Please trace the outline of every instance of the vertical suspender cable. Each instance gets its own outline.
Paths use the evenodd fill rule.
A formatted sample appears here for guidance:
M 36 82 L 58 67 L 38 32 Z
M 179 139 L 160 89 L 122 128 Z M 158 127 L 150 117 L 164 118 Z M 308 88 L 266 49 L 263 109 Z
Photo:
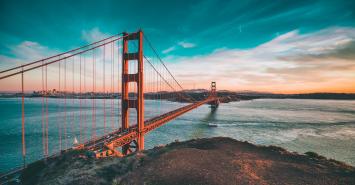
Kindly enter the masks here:
M 117 75 L 117 98 L 120 91 L 121 92 L 122 92 L 122 83 L 121 84 L 119 83 L 123 81 L 120 79 L 122 75 L 122 71 L 120 71 L 120 66 L 122 63 L 123 62 L 122 57 L 121 58 L 120 56 L 120 41 L 117 41 Z M 117 111 L 117 116 L 121 115 L 120 114 L 120 107 L 122 110 L 122 98 L 120 102 L 118 98 L 117 101 L 117 106 L 118 104 Z M 118 128 L 122 125 L 119 123 L 123 120 L 119 118 L 117 120 L 117 128 Z M 113 83 L 113 89 L 115 89 L 115 83 Z M 113 64 L 115 64 L 115 59 L 113 59 Z M 113 104 L 113 108 L 115 105 L 116 104 Z M 121 61 L 120 63 L 120 57 Z M 122 97 L 122 95 L 121 93 L 121 97 Z M 114 107 L 113 110 L 115 110 Z M 122 67 L 123 69 L 123 66 L 121 66 Z M 123 42 L 122 40 L 121 42 Z M 114 75 L 113 77 L 115 77 Z M 122 47 L 123 49 L 123 46 Z M 115 82 L 115 79 L 114 80 Z M 114 94 L 114 91 L 113 92 Z
M 92 133 L 92 138 L 95 138 L 95 112 L 94 108 L 95 110 L 95 50 L 93 50 L 93 76 L 92 74 L 93 78 L 92 85 L 93 90 L 92 105 L 92 128 L 91 135 Z
M 94 97 L 95 95 L 94 102 L 94 138 L 96 138 L 96 92 L 97 94 L 96 87 L 96 66 L 97 68 L 96 64 L 97 66 L 96 61 L 96 53 L 95 51 L 97 50 L 94 50 Z
M 41 83 L 42 89 L 42 94 L 41 92 L 42 99 L 41 97 L 42 101 L 42 143 L 43 155 L 44 157 L 46 153 L 45 150 L 46 152 L 45 145 L 45 121 L 44 114 L 45 110 L 44 105 L 44 98 L 45 94 L 44 85 L 44 70 L 42 66 L 41 68 L 41 77 L 42 75 L 41 79 L 42 85 Z M 43 66 L 43 61 L 42 64 Z
M 159 94 L 159 114 L 161 114 L 161 78 L 163 77 L 159 76 L 158 83 L 159 91 L 158 96 Z M 157 68 L 159 72 L 160 73 L 162 72 L 160 71 L 159 71 L 160 65 L 158 65 Z
M 84 62 L 83 60 L 84 64 L 84 105 L 86 111 L 86 97 L 87 99 L 86 92 L 86 59 L 84 55 Z M 85 110 L 84 117 L 84 122 L 83 135 L 84 133 L 83 143 L 87 142 L 86 141 L 87 133 L 87 128 L 86 130 L 87 125 L 86 120 L 86 112 Z
M 46 130 L 45 128 L 46 135 L 45 133 L 46 137 L 46 157 L 48 157 L 49 150 L 48 149 L 48 80 L 47 65 L 45 67 L 45 81 L 46 95 L 45 100 L 46 98 Z
M 105 50 L 106 46 L 105 48 L 106 45 L 104 45 L 103 48 L 103 93 L 105 97 L 103 99 L 103 105 L 104 121 L 104 134 L 106 134 L 106 99 L 107 95 L 105 91 L 105 54 L 106 54 Z
M 63 150 L 62 149 L 61 134 L 61 124 L 59 119 L 57 120 L 58 124 L 59 138 L 59 151 Z M 61 97 L 61 62 L 57 63 L 59 64 L 59 86 L 58 91 L 57 93 L 59 97 Z M 58 98 L 58 104 L 59 109 L 61 109 L 60 107 L 60 103 L 61 101 L 60 100 L 61 98 Z
M 115 72 L 114 61 L 114 43 L 111 43 L 111 51 L 110 56 L 111 54 L 112 70 L 112 94 L 114 94 L 114 83 L 115 85 L 114 81 L 115 77 L 114 79 Z M 111 128 L 113 132 L 114 129 L 114 108 L 115 110 L 114 100 L 112 96 L 111 101 L 112 106 L 111 113 Z
M 114 89 L 113 91 L 114 75 L 114 70 L 113 72 L 114 67 L 114 63 L 112 59 L 112 43 L 110 46 L 110 63 L 111 67 L 110 72 L 110 95 L 111 93 L 110 100 L 110 121 L 111 127 L 112 129 L 113 119 L 113 93 Z
M 91 99 L 92 103 L 92 119 L 91 117 L 92 122 L 91 126 L 91 130 L 90 135 L 91 133 L 91 139 L 93 139 L 93 133 L 94 117 L 94 49 L 92 52 L 92 98 L 91 96 L 92 100 Z
M 74 106 L 75 108 L 74 101 L 75 96 L 74 81 L 74 70 L 75 56 L 73 56 L 72 63 L 72 96 L 71 94 L 72 102 L 72 108 L 71 112 L 72 114 L 71 129 L 71 135 L 74 136 L 75 139 L 75 129 L 74 125 L 75 125 Z
M 94 102 L 94 138 L 96 138 L 96 133 L 97 135 L 96 130 L 96 95 L 97 91 L 96 86 L 97 88 L 96 79 L 96 66 L 97 68 L 96 59 L 96 50 L 94 50 L 94 97 L 95 95 Z
M 159 102 L 158 87 L 158 80 L 159 76 L 157 71 L 156 74 L 156 83 L 155 81 L 156 85 L 156 95 L 157 107 L 156 111 L 157 110 L 158 113 L 159 109 Z
M 24 77 L 23 68 L 22 66 L 21 80 L 22 96 L 21 106 L 22 108 L 22 151 L 23 163 L 23 167 L 27 166 L 26 165 L 26 151 L 25 134 L 25 115 L 24 98 Z
M 80 64 L 79 73 L 80 73 L 79 76 L 79 82 L 80 80 L 79 84 L 80 88 L 79 86 L 79 103 L 80 111 L 79 120 L 80 118 L 79 125 L 79 143 L 82 143 L 82 75 L 81 70 L 82 72 L 82 68 L 81 53 L 79 56 L 79 66 Z
M 66 127 L 67 121 L 67 93 L 66 80 L 67 76 L 66 67 L 67 61 L 65 58 L 64 65 L 64 135 L 65 149 L 67 149 L 67 131 Z

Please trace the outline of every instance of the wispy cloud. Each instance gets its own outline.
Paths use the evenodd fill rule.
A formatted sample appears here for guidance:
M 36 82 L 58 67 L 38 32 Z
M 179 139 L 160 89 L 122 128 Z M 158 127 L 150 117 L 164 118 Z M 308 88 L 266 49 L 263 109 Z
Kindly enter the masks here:
M 2 69 L 6 69 L 6 68 L 15 66 L 30 62 L 31 61 L 38 60 L 52 55 L 56 53 L 56 50 L 52 49 L 51 49 L 36 42 L 30 41 L 23 41 L 17 45 L 9 46 L 12 56 L 2 55 L 0 55 L 0 60 L 1 64 L 0 65 Z
M 342 90 L 355 92 L 355 88 L 353 84 L 355 80 L 355 57 L 352 52 L 354 50 L 355 32 L 355 28 L 348 28 L 334 27 L 312 33 L 302 34 L 297 30 L 281 35 L 270 41 L 251 49 L 242 50 L 238 49 L 223 49 L 217 50 L 211 54 L 191 57 L 183 57 L 169 56 L 167 59 L 175 62 L 171 64 L 178 75 L 179 79 L 185 82 L 190 86 L 194 83 L 205 84 L 206 88 L 211 81 L 217 81 L 219 85 L 220 89 L 245 90 L 245 89 L 254 90 L 280 92 L 298 92 L 331 91 L 341 92 Z
M 177 44 L 184 48 L 192 48 L 196 46 L 194 43 L 187 42 L 183 41 L 182 41 Z
M 82 38 L 89 43 L 95 42 L 101 40 L 110 36 L 110 34 L 107 34 L 100 31 L 99 28 L 96 27 L 90 30 L 83 30 L 82 33 Z
M 41 44 L 37 42 L 31 41 L 24 41 L 16 45 L 12 45 L 8 47 L 11 52 L 11 56 L 4 55 L 0 55 L 0 66 L 3 70 L 4 69 L 37 60 L 51 56 L 59 53 L 60 51 L 50 48 Z M 82 38 L 89 43 L 97 41 L 106 38 L 110 34 L 106 34 L 102 32 L 97 28 L 94 28 L 90 30 L 83 30 L 82 33 Z
M 4 70 L 9 68 L 14 67 L 31 62 L 53 55 L 58 52 L 54 50 L 40 44 L 36 42 L 30 41 L 23 41 L 17 45 L 9 46 L 10 52 L 11 50 L 11 55 L 7 56 L 8 55 L 0 55 L 0 66 L 1 66 L 0 70 Z M 2 91 L 18 91 L 20 82 L 19 79 L 19 75 L 12 77 L 6 79 L 0 80 L 0 86 Z M 41 81 L 41 73 L 40 69 L 29 72 L 25 74 L 26 79 L 25 84 L 25 90 L 29 90 L 30 85 L 31 87 L 35 86 L 35 88 L 39 85 L 36 83 Z M 51 69 L 49 69 L 49 74 L 51 74 Z
M 164 54 L 170 53 L 170 52 L 175 50 L 176 48 L 177 47 L 174 46 L 170 47 L 162 51 L 163 55 Z
M 196 46 L 196 44 L 188 42 L 182 41 L 179 42 L 175 45 L 168 48 L 162 51 L 163 54 L 167 54 L 171 52 L 180 48 L 192 48 Z

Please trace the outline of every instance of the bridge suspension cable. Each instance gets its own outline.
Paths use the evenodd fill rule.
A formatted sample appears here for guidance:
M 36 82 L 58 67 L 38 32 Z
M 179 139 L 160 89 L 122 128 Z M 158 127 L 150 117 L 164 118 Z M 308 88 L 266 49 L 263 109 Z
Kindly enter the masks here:
M 98 48 L 108 44 L 122 39 L 125 36 L 122 36 L 115 39 L 113 39 L 107 42 L 102 43 L 100 42 L 105 41 L 109 39 L 114 37 L 110 37 L 94 43 L 66 52 L 50 57 L 27 64 L 22 65 L 9 69 L 1 71 L 0 74 L 3 73 L 9 72 L 18 69 L 22 69 L 22 68 L 30 66 L 34 64 L 37 64 L 41 62 L 43 63 L 36 66 L 24 69 L 20 71 L 16 71 L 6 75 L 0 76 L 0 80 L 3 79 L 20 74 L 23 72 L 27 72 L 38 68 L 52 64 L 58 62 L 62 61 L 62 60 L 70 58 L 74 56 L 79 55 Z M 52 61 L 44 63 L 42 62 L 64 55 L 64 57 L 62 58 L 56 59 Z M 77 52 L 78 50 L 95 45 L 97 45 L 93 47 Z M 66 55 L 73 52 L 76 52 L 76 53 L 68 55 Z M 95 44 L 100 44 L 98 45 Z
M 103 39 L 99 41 L 94 42 L 87 45 L 82 46 L 78 48 L 64 52 L 59 54 L 42 59 L 19 66 L 15 67 L 0 71 L 0 75 L 2 73 L 8 72 L 13 70 L 23 68 L 21 67 L 26 67 L 30 65 L 36 64 L 47 60 L 71 53 L 91 46 L 102 42 L 118 36 L 122 34 L 123 33 L 120 33 L 107 38 Z
M 158 61 L 162 64 L 164 68 L 168 73 L 173 80 L 178 86 L 180 89 L 182 95 L 188 100 L 190 100 L 190 102 L 197 101 L 194 98 L 186 93 L 185 92 L 184 94 L 185 90 L 182 86 L 176 79 L 169 69 L 168 69 L 166 65 L 159 55 L 155 48 L 154 48 L 152 44 L 148 38 L 145 34 L 143 34 L 144 38 L 147 42 L 149 47 L 151 48 L 154 54 L 158 59 Z M 149 62 L 149 64 L 153 66 L 153 65 L 145 55 L 144 54 L 144 58 Z M 170 86 L 171 86 L 169 82 L 165 79 L 163 80 Z M 175 91 L 178 91 L 174 89 L 172 89 Z M 159 73 L 155 68 L 154 69 Z M 160 73 L 159 75 L 161 75 Z

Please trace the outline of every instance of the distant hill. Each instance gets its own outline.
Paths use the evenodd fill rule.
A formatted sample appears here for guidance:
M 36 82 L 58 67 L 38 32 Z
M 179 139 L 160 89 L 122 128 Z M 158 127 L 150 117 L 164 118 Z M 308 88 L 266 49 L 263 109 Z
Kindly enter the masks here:
M 272 99 L 323 99 L 344 100 L 355 100 L 355 93 L 326 93 L 328 92 L 320 93 L 316 93 L 294 94 L 278 94 L 265 92 L 249 91 L 237 91 L 219 90 L 218 92 L 218 96 L 223 97 L 231 97 L 232 101 L 237 99 L 242 100 L 269 98 Z M 194 97 L 201 98 L 207 96 L 209 92 L 208 90 L 203 90 L 200 89 L 197 91 L 190 90 L 185 92 L 187 93 Z
M 355 100 L 355 94 L 341 93 L 317 93 L 297 94 L 277 94 L 257 93 L 250 93 L 252 94 L 245 93 L 241 94 L 235 93 L 238 95 L 242 97 L 257 98 L 264 98 L 283 99 L 287 99 L 285 98 L 292 99 L 332 99 L 337 100 L 335 99 L 342 100 Z

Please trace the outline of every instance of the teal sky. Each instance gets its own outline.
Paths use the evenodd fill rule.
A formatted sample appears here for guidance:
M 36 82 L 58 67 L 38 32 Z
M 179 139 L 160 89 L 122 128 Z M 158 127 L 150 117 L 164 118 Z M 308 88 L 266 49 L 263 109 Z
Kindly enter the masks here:
M 99 1 L 58 1 L 38 0 L 34 1 L 2 0 L 0 4 L 0 36 L 1 42 L 0 53 L 9 55 L 8 45 L 16 44 L 26 40 L 33 41 L 52 48 L 67 50 L 74 46 L 84 44 L 81 36 L 83 31 L 98 28 L 101 32 L 109 34 L 119 33 L 125 30 L 132 31 L 142 28 L 153 41 L 161 52 L 178 42 L 184 41 L 201 46 L 190 50 L 177 50 L 173 53 L 180 55 L 193 55 L 207 53 L 215 49 L 224 47 L 231 48 L 250 48 L 272 39 L 278 35 L 297 29 L 303 32 L 313 32 L 331 26 L 355 26 L 355 1 L 297 1 L 253 1 L 230 1 L 226 0 L 222 1 L 214 0 L 196 1 L 111 1 L 107 0 Z
M 316 38 L 323 33 L 330 33 L 323 38 L 328 38 L 341 30 L 346 37 L 342 41 L 346 41 L 346 46 L 353 46 L 353 33 L 355 25 L 355 1 L 343 0 L 330 1 L 326 0 L 319 1 L 297 0 L 290 1 L 240 0 L 236 1 L 222 0 L 186 1 L 182 0 L 176 1 L 115 1 L 105 0 L 97 1 L 91 0 L 87 1 L 23 0 L 1 0 L 0 5 L 0 60 L 0 69 L 10 66 L 9 61 L 18 59 L 29 60 L 33 58 L 21 55 L 16 49 L 20 49 L 25 42 L 35 43 L 39 50 L 44 49 L 50 54 L 71 49 L 91 41 L 98 35 L 111 35 L 125 31 L 135 31 L 141 27 L 168 63 L 182 63 L 189 59 L 196 60 L 196 56 L 211 59 L 216 52 L 221 51 L 229 52 L 251 51 L 284 35 L 294 34 L 302 40 L 306 37 Z M 269 68 L 262 71 L 268 74 L 276 74 Z M 177 74 L 183 78 L 183 72 L 178 70 Z M 300 51 L 293 48 L 287 51 Z M 352 80 L 353 76 L 345 78 Z M 236 67 L 236 71 L 243 69 Z M 252 86 L 245 88 L 252 90 Z M 275 58 L 280 59 L 278 54 Z

